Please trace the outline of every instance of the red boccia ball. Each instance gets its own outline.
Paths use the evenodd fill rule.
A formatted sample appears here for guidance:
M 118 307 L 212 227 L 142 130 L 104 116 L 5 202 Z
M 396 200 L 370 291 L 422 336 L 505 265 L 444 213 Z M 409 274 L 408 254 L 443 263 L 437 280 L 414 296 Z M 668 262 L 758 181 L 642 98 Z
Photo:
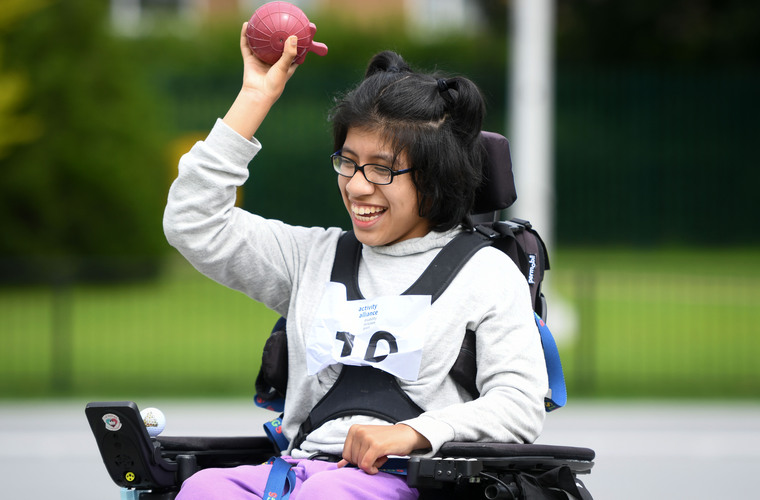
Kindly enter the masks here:
M 296 35 L 298 39 L 298 47 L 295 62 L 299 64 L 303 63 L 307 52 L 313 52 L 321 56 L 325 56 L 328 50 L 327 45 L 312 41 L 317 28 L 299 8 L 292 4 L 282 1 L 274 1 L 263 5 L 256 10 L 249 21 L 246 33 L 249 46 L 259 59 L 268 64 L 274 64 L 281 56 L 285 42 L 289 36 Z

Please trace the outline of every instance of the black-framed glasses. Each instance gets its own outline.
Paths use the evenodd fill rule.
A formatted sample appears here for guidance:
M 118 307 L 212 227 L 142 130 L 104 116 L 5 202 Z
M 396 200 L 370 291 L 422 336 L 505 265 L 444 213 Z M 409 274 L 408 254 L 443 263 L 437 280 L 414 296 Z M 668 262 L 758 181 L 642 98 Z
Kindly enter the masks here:
M 331 159 L 334 170 L 342 176 L 352 178 L 357 171 L 361 171 L 366 180 L 372 184 L 381 185 L 386 185 L 391 184 L 395 176 L 409 172 L 413 168 L 398 170 L 394 170 L 387 166 L 369 163 L 361 166 L 351 159 L 340 155 L 341 151 L 337 151 L 331 155 Z

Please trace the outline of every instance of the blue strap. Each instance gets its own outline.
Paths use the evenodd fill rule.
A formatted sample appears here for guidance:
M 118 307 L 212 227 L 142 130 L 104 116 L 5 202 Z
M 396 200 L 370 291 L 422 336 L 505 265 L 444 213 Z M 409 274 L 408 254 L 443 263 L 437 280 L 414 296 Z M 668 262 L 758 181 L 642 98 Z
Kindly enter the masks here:
M 388 473 L 396 475 L 407 475 L 408 471 L 408 458 L 400 457 L 392 457 L 387 460 L 382 466 L 378 468 L 379 471 Z
M 409 457 L 390 457 L 382 466 L 378 467 L 378 471 L 381 472 L 397 475 L 408 475 L 408 467 Z M 357 465 L 348 463 L 345 467 L 354 468 L 358 468 Z
M 296 478 L 295 473 L 292 469 L 293 465 L 278 457 L 270 459 L 267 463 L 272 463 L 272 468 L 268 477 L 264 492 L 264 500 L 287 500 L 295 487 L 296 483 Z
M 534 312 L 535 318 L 542 342 L 549 382 L 550 393 L 550 397 L 545 397 L 545 408 L 548 413 L 565 405 L 567 401 L 566 387 L 560 358 L 557 346 L 552 334 L 545 322 Z
M 254 402 L 256 406 L 265 409 L 281 413 L 284 410 L 285 398 L 279 398 L 268 400 L 266 400 L 257 394 L 254 398 Z
M 263 425 L 264 430 L 267 437 L 280 452 L 287 450 L 289 446 L 289 442 L 282 432 L 282 422 L 281 417 L 267 422 Z

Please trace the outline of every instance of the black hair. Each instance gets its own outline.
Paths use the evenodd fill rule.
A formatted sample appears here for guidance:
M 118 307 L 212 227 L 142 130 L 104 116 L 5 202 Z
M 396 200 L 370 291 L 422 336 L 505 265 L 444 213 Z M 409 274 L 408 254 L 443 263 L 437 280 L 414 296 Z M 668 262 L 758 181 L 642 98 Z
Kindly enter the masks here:
M 462 77 L 449 78 L 437 73 L 426 74 L 413 71 L 400 55 L 386 50 L 373 57 L 360 84 L 337 100 L 330 114 L 333 127 L 334 151 L 342 148 L 350 127 L 379 132 L 391 147 L 395 157 L 405 152 L 413 170 L 410 175 L 420 196 L 419 214 L 430 221 L 432 230 L 444 231 L 461 224 L 471 226 L 469 215 L 472 209 L 476 191 L 480 184 L 485 153 L 480 137 L 486 103 L 474 82 Z

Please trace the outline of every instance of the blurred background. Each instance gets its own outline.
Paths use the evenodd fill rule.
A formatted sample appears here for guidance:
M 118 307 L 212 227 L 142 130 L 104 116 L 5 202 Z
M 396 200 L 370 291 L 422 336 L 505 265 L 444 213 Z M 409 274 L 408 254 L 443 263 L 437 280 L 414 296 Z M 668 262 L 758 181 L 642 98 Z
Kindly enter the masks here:
M 6 399 L 60 397 L 103 400 L 172 397 L 251 397 L 262 345 L 276 316 L 245 297 L 215 284 L 190 268 L 164 240 L 161 224 L 163 205 L 180 155 L 206 134 L 235 98 L 242 74 L 238 44 L 240 27 L 263 2 L 239 0 L 1 0 L 0 19 L 0 397 Z M 760 240 L 757 145 L 760 138 L 760 4 L 742 1 L 694 0 L 617 2 L 610 0 L 556 0 L 553 21 L 553 217 L 548 325 L 557 329 L 571 398 L 760 400 Z M 243 207 L 296 225 L 347 225 L 327 158 L 332 151 L 327 112 L 335 95 L 358 82 L 371 55 L 386 48 L 398 51 L 416 68 L 467 75 L 480 85 L 490 106 L 485 128 L 511 136 L 509 113 L 511 1 L 503 0 L 457 1 L 393 0 L 304 0 L 296 2 L 319 27 L 315 39 L 330 46 L 326 58 L 309 55 L 257 136 L 265 146 L 240 197 Z M 553 327 L 552 303 L 560 305 Z
M 654 498 L 744 498 L 760 461 L 760 230 L 758 143 L 760 136 L 760 3 L 735 0 L 550 0 L 547 114 L 545 125 L 548 194 L 543 195 L 550 222 L 537 228 L 550 240 L 549 323 L 560 344 L 570 400 L 567 408 L 549 415 L 542 441 L 596 448 L 599 462 L 586 482 L 598 498 L 639 498 L 643 487 Z M 0 472 L 6 493 L 15 498 L 115 498 L 116 491 L 101 466 L 82 411 L 89 400 L 132 400 L 167 411 L 169 433 L 261 433 L 251 400 L 262 347 L 276 316 L 256 303 L 199 275 L 164 240 L 161 223 L 164 202 L 180 156 L 206 134 L 236 96 L 242 74 L 239 51 L 240 26 L 263 1 L 249 0 L 0 0 Z M 308 56 L 257 136 L 265 146 L 238 198 L 246 209 L 293 224 L 346 226 L 347 220 L 326 158 L 332 153 L 327 112 L 334 96 L 358 82 L 371 55 L 386 48 L 400 52 L 415 68 L 467 75 L 479 84 L 489 104 L 486 128 L 514 139 L 524 132 L 512 116 L 521 102 L 514 88 L 516 0 L 294 0 L 319 27 L 315 39 L 330 46 L 327 57 Z M 538 170 L 523 148 L 513 140 L 515 171 Z M 536 193 L 518 178 L 519 203 Z M 534 210 L 508 214 L 536 221 Z

